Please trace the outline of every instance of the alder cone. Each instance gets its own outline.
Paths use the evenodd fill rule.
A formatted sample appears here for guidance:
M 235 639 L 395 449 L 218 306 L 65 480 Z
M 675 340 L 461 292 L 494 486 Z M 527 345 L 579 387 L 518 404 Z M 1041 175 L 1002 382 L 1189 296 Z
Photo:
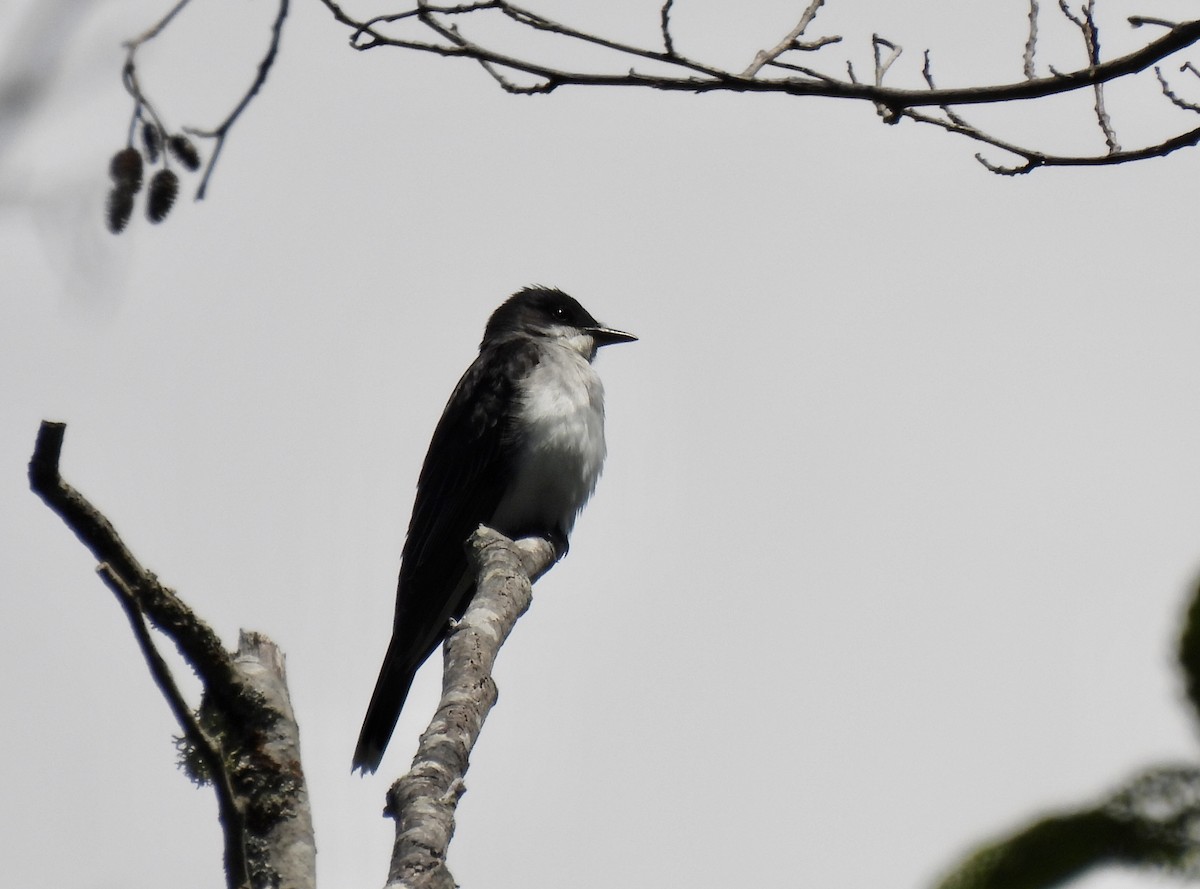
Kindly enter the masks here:
M 164 169 L 157 172 L 150 182 L 147 200 L 147 216 L 152 223 L 159 223 L 165 218 L 173 206 L 177 196 L 179 183 L 178 177 L 172 170 Z
M 181 134 L 176 134 L 169 137 L 167 141 L 167 146 L 172 155 L 177 159 L 184 168 L 191 172 L 198 170 L 201 162 L 199 154 L 194 144 L 185 136 Z
M 129 222 L 134 206 L 134 196 L 135 190 L 123 185 L 117 185 L 109 193 L 106 206 L 106 221 L 109 231 L 115 234 L 121 233 Z
M 110 175 L 113 181 L 120 187 L 129 189 L 131 193 L 135 193 L 141 188 L 143 177 L 143 159 L 141 154 L 136 148 L 128 147 L 115 153 L 110 162 Z
M 156 163 L 159 157 L 162 146 L 162 136 L 161 132 L 157 126 L 151 123 L 145 123 L 142 129 L 142 137 L 147 157 L 150 163 Z

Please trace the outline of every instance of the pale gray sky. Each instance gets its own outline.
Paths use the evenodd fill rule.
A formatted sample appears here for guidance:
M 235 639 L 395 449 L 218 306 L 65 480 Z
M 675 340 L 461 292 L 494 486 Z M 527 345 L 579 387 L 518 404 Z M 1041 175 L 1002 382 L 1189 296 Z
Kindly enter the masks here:
M 119 85 L 120 41 L 152 22 L 160 3 L 99 4 L 76 32 L 47 102 L 0 158 L 0 535 L 0 648 L 6 874 L 13 886 L 219 886 L 220 839 L 211 792 L 192 789 L 175 769 L 171 717 L 146 673 L 122 615 L 79 543 L 27 490 L 24 468 L 42 417 L 69 422 L 63 473 L 109 515 L 134 551 L 233 643 L 239 626 L 267 632 L 286 650 L 315 811 L 324 886 L 382 885 L 393 828 L 378 814 L 433 705 L 438 669 L 422 673 L 379 777 L 350 777 L 350 754 L 388 637 L 399 552 L 417 472 L 435 421 L 495 305 L 525 283 L 557 285 L 642 342 L 601 355 L 609 403 L 609 465 L 565 559 L 543 582 L 497 667 L 501 696 L 472 762 L 450 865 L 464 887 L 814 885 L 923 887 L 965 849 L 1047 807 L 1087 803 L 1144 765 L 1198 756 L 1172 657 L 1181 612 L 1200 561 L 1200 303 L 1195 296 L 1195 153 L 1120 169 L 995 178 L 972 161 L 973 147 L 907 124 L 883 127 L 869 107 L 760 97 L 573 90 L 538 98 L 506 97 L 474 66 L 384 50 L 356 55 L 318 3 L 296 3 L 277 70 L 230 140 L 207 201 L 113 239 L 100 224 L 107 159 L 123 143 L 130 105 Z M 882 33 L 943 60 L 945 85 L 985 76 L 1019 77 L 1024 4 L 927 3 L 918 19 L 884 4 L 829 1 L 829 28 Z M 252 65 L 266 25 L 234 39 L 198 12 L 192 35 L 146 56 L 145 84 L 175 124 L 215 122 L 245 77 L 211 70 L 228 51 Z M 798 7 L 779 1 L 738 22 L 724 5 L 679 3 L 679 34 L 738 60 L 779 39 Z M 269 2 L 214 4 L 215 12 L 270 18 Z M 1106 874 L 1088 887 L 1149 886 L 1154 879 Z M 201 59 L 183 84 L 172 63 Z M 28 5 L 6 2 L 0 22 Z

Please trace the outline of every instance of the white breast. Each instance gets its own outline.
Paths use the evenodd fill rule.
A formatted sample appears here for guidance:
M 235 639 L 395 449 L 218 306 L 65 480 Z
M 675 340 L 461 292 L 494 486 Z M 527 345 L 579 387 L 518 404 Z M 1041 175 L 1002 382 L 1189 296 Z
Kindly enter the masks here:
M 570 532 L 578 514 L 594 490 L 605 460 L 603 385 L 586 357 L 592 351 L 590 347 L 581 352 L 577 343 L 550 342 L 537 366 L 524 382 L 520 395 L 518 426 L 523 432 L 515 480 L 492 519 L 496 529 L 506 533 Z

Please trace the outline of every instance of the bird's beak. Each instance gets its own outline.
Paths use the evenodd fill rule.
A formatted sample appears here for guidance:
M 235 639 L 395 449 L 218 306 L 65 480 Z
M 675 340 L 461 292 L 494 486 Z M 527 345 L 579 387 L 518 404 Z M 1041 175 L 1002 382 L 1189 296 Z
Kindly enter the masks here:
M 635 335 L 611 328 L 603 327 L 592 327 L 585 330 L 593 339 L 597 346 L 636 341 L 638 339 Z

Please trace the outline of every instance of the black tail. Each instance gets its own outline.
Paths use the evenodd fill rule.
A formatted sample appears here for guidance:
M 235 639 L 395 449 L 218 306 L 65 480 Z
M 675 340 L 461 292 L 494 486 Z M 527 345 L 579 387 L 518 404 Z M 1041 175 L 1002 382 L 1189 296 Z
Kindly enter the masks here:
M 376 771 L 392 734 L 420 663 L 415 668 L 407 663 L 402 652 L 395 651 L 396 645 L 393 639 L 386 655 L 362 726 L 353 760 L 352 770 L 360 770 L 364 773 Z
M 437 564 L 441 574 L 459 577 L 452 586 L 423 583 L 405 574 L 402 569 L 393 634 L 361 729 L 353 763 L 353 770 L 373 773 L 378 767 L 419 667 L 439 648 L 447 634 L 451 617 L 460 619 L 472 595 L 474 578 L 465 568 L 465 554 L 460 547 L 458 559 L 464 564 L 445 566 L 448 570 Z

